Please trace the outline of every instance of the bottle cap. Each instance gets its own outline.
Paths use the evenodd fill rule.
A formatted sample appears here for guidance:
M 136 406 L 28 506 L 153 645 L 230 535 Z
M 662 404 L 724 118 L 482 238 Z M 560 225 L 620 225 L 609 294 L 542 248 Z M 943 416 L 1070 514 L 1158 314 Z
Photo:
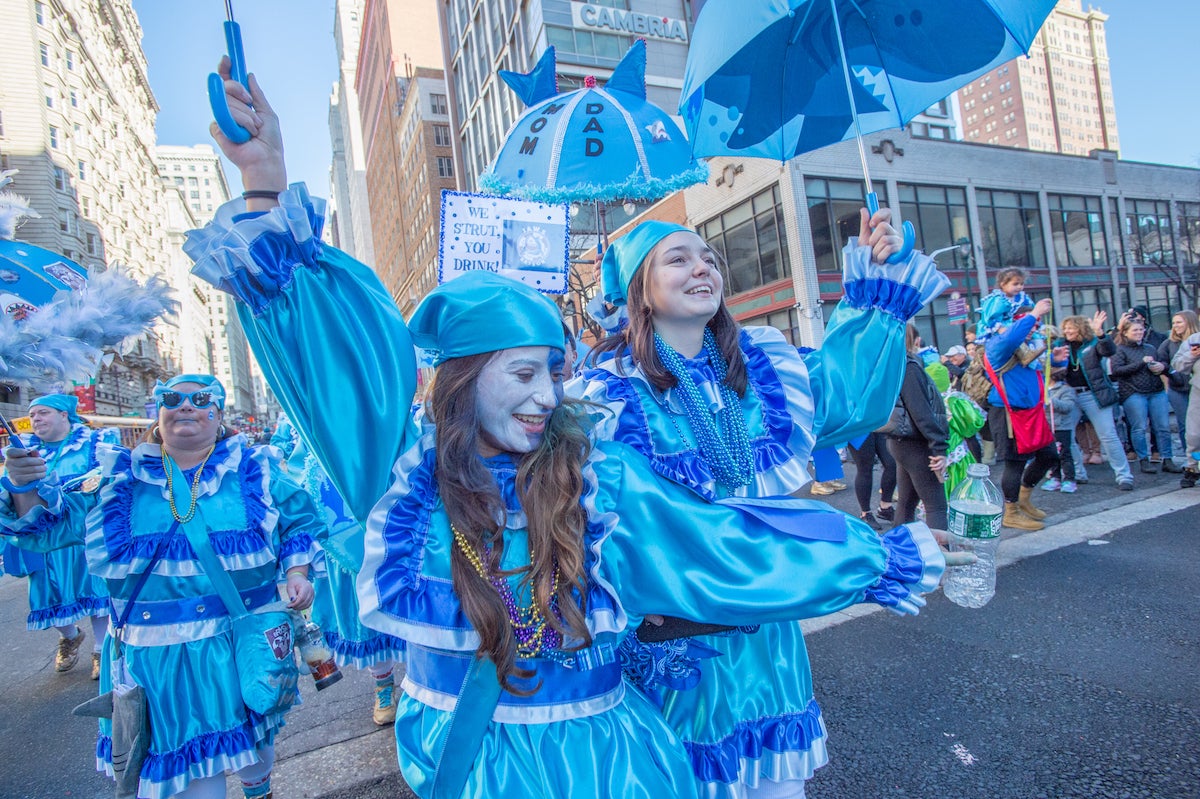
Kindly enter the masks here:
M 969 477 L 984 478 L 990 478 L 990 469 L 986 464 L 978 463 L 973 463 L 968 466 L 967 473 Z

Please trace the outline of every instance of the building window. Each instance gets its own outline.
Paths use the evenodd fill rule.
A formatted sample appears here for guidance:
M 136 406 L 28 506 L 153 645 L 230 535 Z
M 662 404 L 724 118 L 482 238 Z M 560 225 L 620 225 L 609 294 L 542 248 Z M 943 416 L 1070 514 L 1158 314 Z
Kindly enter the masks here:
M 863 181 L 809 178 L 805 182 L 805 187 L 817 269 L 821 272 L 841 272 L 841 266 L 839 254 L 850 238 L 859 234 L 859 210 L 864 204 L 865 189 Z M 875 185 L 881 206 L 887 206 L 886 190 L 881 182 Z
M 55 166 L 53 169 L 53 178 L 54 188 L 57 190 L 64 190 L 66 185 L 65 172 L 61 167 Z
M 1178 214 L 1176 231 L 1178 250 L 1183 263 L 1188 264 L 1195 264 L 1200 263 L 1200 202 L 1177 202 Z
M 45 16 L 46 8 L 42 2 L 35 2 L 35 16 L 37 24 L 41 25 L 45 25 L 46 14 Z
M 92 255 L 96 254 L 96 239 L 95 234 L 89 232 L 86 235 L 86 244 L 87 252 Z
M 446 94 L 430 94 L 431 111 L 434 115 L 448 115 L 448 104 Z
M 763 286 L 787 276 L 789 272 L 786 241 L 778 185 L 760 193 L 699 226 L 699 233 L 725 261 L 724 273 L 726 294 L 736 294 Z
M 59 132 L 57 127 L 53 126 L 49 126 L 49 136 L 51 148 L 56 149 L 59 147 Z
M 437 168 L 439 178 L 454 178 L 454 173 L 453 158 L 442 156 L 437 156 Z
M 755 317 L 745 319 L 738 322 L 743 326 L 768 326 L 777 328 L 794 347 L 801 344 L 799 330 L 798 315 L 795 309 L 787 309 Z
M 994 270 L 1007 267 L 1046 267 L 1043 238 L 1037 195 L 1031 192 L 1015 192 L 980 189 L 976 191 L 976 206 L 979 216 L 985 267 Z
M 436 146 L 440 146 L 447 147 L 451 146 L 451 132 L 448 125 L 433 125 L 434 135 L 434 142 Z
M 1135 199 L 1126 201 L 1126 215 L 1123 233 L 1131 264 L 1175 264 L 1173 240 L 1170 219 L 1169 203 L 1164 200 L 1145 200 Z
M 1060 267 L 1100 265 L 1107 263 L 1107 248 L 1103 233 L 1100 198 L 1096 197 L 1053 195 L 1048 196 L 1053 241 L 1056 261 Z
M 66 66 L 69 71 L 73 71 L 75 67 L 75 55 L 73 51 L 67 50 L 65 54 L 65 60 Z
M 86 167 L 84 161 L 81 159 L 77 161 L 77 173 L 78 177 L 81 181 L 86 179 Z
M 937 249 L 953 245 L 970 238 L 964 189 L 958 187 L 924 186 L 902 184 L 898 185 L 900 211 L 904 220 L 912 222 L 917 230 L 917 245 L 927 253 Z M 941 254 L 941 264 L 946 267 L 963 268 L 967 265 L 965 258 L 956 250 Z
M 39 44 L 40 62 L 43 67 L 50 67 L 50 61 L 49 48 L 46 43 Z
M 69 98 L 71 106 L 77 108 L 78 106 L 78 98 L 76 90 L 72 89 L 69 92 Z

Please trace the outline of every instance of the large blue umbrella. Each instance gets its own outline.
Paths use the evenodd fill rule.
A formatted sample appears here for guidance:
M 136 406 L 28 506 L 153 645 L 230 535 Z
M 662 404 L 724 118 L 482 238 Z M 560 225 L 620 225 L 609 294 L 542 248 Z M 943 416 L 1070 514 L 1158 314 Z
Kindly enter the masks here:
M 480 178 L 479 185 L 485 191 L 542 202 L 653 200 L 707 179 L 707 167 L 696 162 L 686 138 L 666 112 L 646 99 L 645 82 L 646 54 L 644 41 L 638 40 L 620 62 L 602 89 L 590 78 L 583 88 L 559 94 L 556 87 L 554 47 L 548 48 L 532 72 L 525 74 L 502 71 L 500 76 L 516 91 L 528 108 L 514 124 L 492 164 Z
M 0 310 L 16 319 L 21 319 L 52 300 L 58 292 L 82 288 L 87 282 L 87 272 L 81 266 L 55 252 L 22 242 L 9 239 L 0 239 Z
M 1026 52 L 1056 0 L 708 0 L 698 18 L 689 50 L 679 108 L 697 156 L 736 155 L 784 160 L 856 136 L 868 191 L 868 204 L 876 208 L 860 134 L 906 125 L 911 119 L 978 76 Z

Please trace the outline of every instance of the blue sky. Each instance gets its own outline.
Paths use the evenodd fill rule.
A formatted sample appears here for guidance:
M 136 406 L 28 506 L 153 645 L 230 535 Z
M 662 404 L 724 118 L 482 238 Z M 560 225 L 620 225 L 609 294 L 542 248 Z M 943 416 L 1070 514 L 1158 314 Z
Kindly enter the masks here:
M 1110 16 L 1106 28 L 1122 158 L 1132 160 L 1200 167 L 1200 103 L 1195 100 L 1192 57 L 1200 37 L 1200 0 L 1108 0 L 1093 3 Z M 257 73 L 282 121 L 290 179 L 306 181 L 314 194 L 327 195 L 330 152 L 328 129 L 328 99 L 337 71 L 333 40 L 334 0 L 236 0 L 234 13 L 241 26 L 249 69 Z M 161 108 L 158 115 L 158 141 L 164 144 L 212 143 L 207 131 L 211 119 L 204 82 L 223 51 L 223 4 L 214 0 L 179 2 L 172 0 L 133 0 L 144 30 L 143 47 L 148 58 L 150 82 Z M 241 190 L 236 174 L 230 170 L 231 190 Z

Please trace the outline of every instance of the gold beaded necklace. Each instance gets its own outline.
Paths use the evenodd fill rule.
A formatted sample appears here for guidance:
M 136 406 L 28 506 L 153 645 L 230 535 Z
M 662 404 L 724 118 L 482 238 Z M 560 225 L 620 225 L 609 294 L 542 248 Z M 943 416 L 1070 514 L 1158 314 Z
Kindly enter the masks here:
M 209 449 L 197 469 L 190 488 L 190 503 L 187 513 L 182 516 L 178 513 L 175 498 L 173 475 L 175 468 L 175 463 L 166 452 L 164 445 L 161 449 L 161 457 L 167 483 L 169 504 L 172 515 L 181 524 L 191 521 L 195 515 L 197 508 L 200 480 L 205 466 L 215 449 L 215 442 Z
M 527 658 L 537 657 L 544 649 L 556 649 L 562 645 L 561 634 L 549 625 L 545 616 L 532 597 L 528 606 L 522 607 L 517 604 L 516 598 L 504 577 L 490 572 L 485 566 L 479 553 L 451 523 L 450 527 L 456 544 L 480 577 L 490 583 L 499 594 L 508 611 L 509 623 L 516 639 L 516 649 L 518 657 Z M 559 572 L 556 566 L 553 572 L 552 598 L 557 595 L 559 584 Z

